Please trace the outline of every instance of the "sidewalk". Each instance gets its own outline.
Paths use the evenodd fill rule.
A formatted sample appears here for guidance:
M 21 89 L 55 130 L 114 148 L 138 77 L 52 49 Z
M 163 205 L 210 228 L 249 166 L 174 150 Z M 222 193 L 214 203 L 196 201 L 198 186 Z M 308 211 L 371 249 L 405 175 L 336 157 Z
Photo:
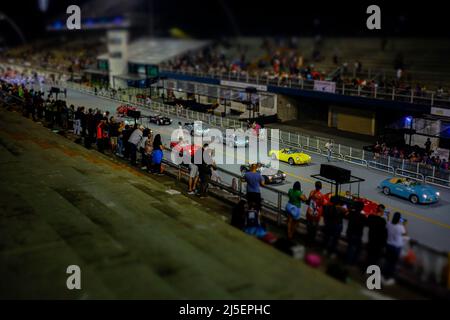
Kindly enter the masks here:
M 167 190 L 182 190 L 186 187 L 167 177 L 151 177 L 119 162 L 115 162 L 93 150 L 88 150 L 17 114 L 0 109 L 0 211 L 0 272 L 0 298 L 58 298 L 81 299 L 119 298 L 126 299 L 150 298 L 231 299 L 323 299 L 328 298 L 361 299 L 360 286 L 344 285 L 229 226 L 228 221 L 229 207 L 212 198 L 199 202 L 182 194 L 170 194 Z M 82 271 L 82 290 L 69 291 L 66 287 L 68 265 L 79 265 Z

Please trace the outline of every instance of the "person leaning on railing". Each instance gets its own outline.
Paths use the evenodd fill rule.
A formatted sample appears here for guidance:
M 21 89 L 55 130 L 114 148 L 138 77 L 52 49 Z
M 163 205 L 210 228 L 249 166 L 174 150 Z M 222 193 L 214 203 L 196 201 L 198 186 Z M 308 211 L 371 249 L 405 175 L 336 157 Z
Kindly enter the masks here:
M 407 234 L 406 225 L 406 221 L 402 222 L 402 218 L 400 212 L 395 212 L 393 217 L 391 221 L 387 223 L 387 241 L 385 258 L 386 258 L 385 264 L 382 271 L 383 275 L 383 281 L 384 285 L 390 285 L 395 284 L 394 276 L 398 260 L 399 260 L 402 249 L 404 245 L 404 241 L 403 237 Z
M 247 201 L 255 204 L 258 210 L 262 209 L 261 208 L 261 194 L 260 187 L 265 185 L 264 180 L 260 172 L 257 171 L 258 165 L 256 164 L 250 164 L 250 170 L 244 174 L 243 181 L 247 182 Z
M 308 242 L 312 243 L 315 241 L 317 232 L 319 225 L 321 219 L 323 214 L 323 207 L 325 204 L 325 200 L 324 196 L 321 191 L 322 187 L 322 183 L 319 181 L 315 181 L 315 189 L 310 192 L 308 200 L 308 206 L 306 212 Z
M 286 206 L 286 210 L 288 217 L 287 236 L 289 240 L 293 239 L 297 225 L 300 220 L 301 214 L 301 202 L 306 202 L 307 200 L 306 196 L 302 193 L 300 182 L 296 181 L 293 186 L 288 192 L 289 201 Z

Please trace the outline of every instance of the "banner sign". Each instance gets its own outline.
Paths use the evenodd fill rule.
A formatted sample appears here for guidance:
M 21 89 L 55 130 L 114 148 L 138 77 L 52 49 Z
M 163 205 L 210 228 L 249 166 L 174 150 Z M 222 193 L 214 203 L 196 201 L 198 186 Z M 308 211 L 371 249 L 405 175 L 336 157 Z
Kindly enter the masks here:
M 431 114 L 441 116 L 450 117 L 450 109 L 442 108 L 432 107 L 431 110 Z
M 319 91 L 331 93 L 335 93 L 336 91 L 336 84 L 335 82 L 327 81 L 321 81 L 315 80 L 314 83 L 314 89 L 315 91 Z

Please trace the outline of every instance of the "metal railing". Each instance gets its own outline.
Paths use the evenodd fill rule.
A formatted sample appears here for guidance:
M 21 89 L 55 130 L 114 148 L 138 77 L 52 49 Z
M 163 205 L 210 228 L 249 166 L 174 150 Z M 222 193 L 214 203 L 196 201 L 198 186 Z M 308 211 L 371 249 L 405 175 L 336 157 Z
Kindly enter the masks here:
M 425 182 L 425 178 L 423 174 L 406 170 L 399 168 L 398 167 L 395 171 L 395 175 L 397 176 L 404 177 L 412 179 L 423 182 Z
M 450 107 L 450 95 L 446 93 L 440 93 L 432 91 L 417 91 L 413 89 L 409 89 L 390 87 L 366 86 L 356 85 L 349 83 L 341 82 L 337 82 L 336 87 L 335 94 L 351 96 L 356 96 L 377 99 L 404 102 L 434 106 L 439 107 Z M 314 80 L 306 80 L 299 77 L 281 78 L 277 78 L 263 75 L 251 76 L 247 74 L 243 74 L 232 72 L 205 72 L 197 71 L 189 72 L 168 68 L 161 68 L 159 71 L 166 75 L 175 74 L 222 80 L 241 82 L 250 84 L 272 86 L 314 91 Z

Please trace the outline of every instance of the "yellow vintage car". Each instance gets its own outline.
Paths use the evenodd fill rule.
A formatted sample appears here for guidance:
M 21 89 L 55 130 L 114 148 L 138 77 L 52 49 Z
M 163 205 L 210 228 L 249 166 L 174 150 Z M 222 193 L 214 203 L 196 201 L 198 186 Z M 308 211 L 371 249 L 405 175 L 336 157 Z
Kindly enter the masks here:
M 299 164 L 309 164 L 311 161 L 311 156 L 301 152 L 300 150 L 292 148 L 284 148 L 286 149 L 276 150 L 270 150 L 269 155 L 272 159 L 281 161 L 289 163 L 290 165 Z

